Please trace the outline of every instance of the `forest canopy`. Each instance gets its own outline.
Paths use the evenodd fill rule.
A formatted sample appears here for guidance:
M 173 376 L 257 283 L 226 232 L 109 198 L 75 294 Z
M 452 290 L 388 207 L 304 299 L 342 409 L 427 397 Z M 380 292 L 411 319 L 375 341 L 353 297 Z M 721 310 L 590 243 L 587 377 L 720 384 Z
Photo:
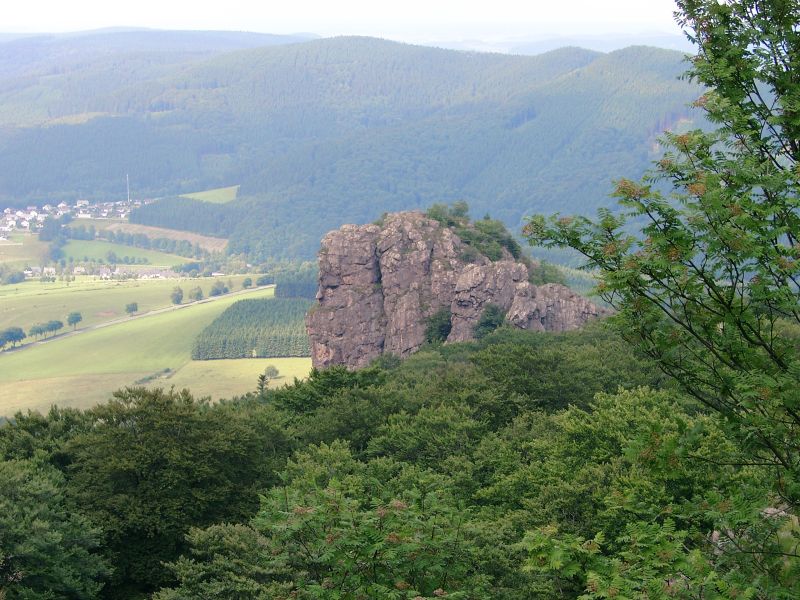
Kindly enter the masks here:
M 158 598 L 195 598 L 214 588 L 220 598 L 332 597 L 336 590 L 379 597 L 437 597 L 436 590 L 471 598 L 516 598 L 522 590 L 555 589 L 552 577 L 523 572 L 519 544 L 527 528 L 546 524 L 562 510 L 546 503 L 534 513 L 519 512 L 527 505 L 529 460 L 544 458 L 536 447 L 564 444 L 559 453 L 569 453 L 573 433 L 559 432 L 565 406 L 577 422 L 590 418 L 594 394 L 661 384 L 664 378 L 646 361 L 633 356 L 624 342 L 601 327 L 568 334 L 536 334 L 500 328 L 474 343 L 432 346 L 403 362 L 387 357 L 357 373 L 338 368 L 315 372 L 305 381 L 212 405 L 183 392 L 149 391 L 138 387 L 118 392 L 108 403 L 85 411 L 53 409 L 48 415 L 20 414 L 0 428 L 0 458 L 5 469 L 38 472 L 56 491 L 36 498 L 68 528 L 84 523 L 88 538 L 65 537 L 48 562 L 24 561 L 26 548 L 44 543 L 49 535 L 26 522 L 30 505 L 14 487 L 0 487 L 4 519 L 21 524 L 0 545 L 0 587 L 9 599 L 44 595 L 54 564 L 63 564 L 76 589 L 88 590 L 81 598 L 142 598 L 160 589 Z M 569 521 L 588 532 L 601 506 L 594 501 Z M 642 412 L 623 397 L 608 402 L 623 420 Z M 552 480 L 539 486 L 562 486 L 560 468 L 553 464 Z M 630 396 L 638 402 L 656 402 L 644 388 Z
M 660 570 L 665 577 L 681 576 L 687 593 L 719 593 L 731 588 L 756 597 L 790 597 L 800 569 L 797 540 L 800 505 L 800 377 L 800 355 L 798 351 L 800 251 L 798 210 L 800 133 L 796 110 L 800 102 L 800 85 L 795 77 L 800 7 L 796 2 L 741 0 L 723 3 L 712 0 L 679 0 L 679 20 L 699 48 L 689 75 L 709 89 L 696 101 L 717 129 L 665 134 L 666 152 L 643 182 L 619 179 L 615 190 L 624 212 L 601 211 L 597 222 L 584 217 L 534 217 L 525 230 L 533 243 L 574 248 L 586 258 L 586 265 L 600 273 L 599 293 L 618 311 L 613 321 L 619 331 L 657 364 L 712 415 L 730 447 L 716 462 L 737 465 L 761 478 L 766 486 L 760 491 L 745 486 L 736 493 L 719 495 L 730 509 L 686 503 L 713 524 L 719 540 L 711 540 L 704 565 L 678 566 L 690 558 L 686 527 L 671 516 L 649 524 L 648 545 L 658 541 L 674 549 L 674 559 L 657 565 L 652 558 L 617 557 L 639 568 Z M 577 560 L 598 573 L 590 583 L 599 589 L 621 575 L 613 564 L 600 554 L 584 552 Z M 531 539 L 532 549 L 568 547 L 575 553 L 580 540 L 553 535 Z M 639 235 L 631 234 L 626 226 L 630 219 L 644 223 Z M 629 579 L 626 591 L 642 588 Z

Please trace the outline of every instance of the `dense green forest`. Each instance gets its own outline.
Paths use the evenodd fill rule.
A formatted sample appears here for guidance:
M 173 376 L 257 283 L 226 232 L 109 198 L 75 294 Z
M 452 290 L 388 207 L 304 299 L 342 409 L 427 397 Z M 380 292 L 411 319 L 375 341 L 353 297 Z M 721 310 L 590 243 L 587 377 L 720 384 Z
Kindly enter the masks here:
M 518 546 L 526 530 L 558 519 L 578 533 L 598 527 L 605 488 L 596 484 L 597 469 L 607 470 L 609 478 L 622 477 L 624 440 L 649 433 L 652 406 L 671 393 L 643 391 L 617 394 L 617 387 L 660 386 L 663 378 L 650 364 L 633 356 L 625 342 L 600 327 L 578 333 L 551 336 L 501 329 L 477 343 L 432 347 L 401 363 L 391 358 L 354 374 L 338 368 L 312 374 L 308 381 L 214 405 L 192 399 L 187 393 L 149 392 L 139 388 L 121 392 L 109 403 L 87 411 L 53 410 L 47 415 L 19 415 L 0 429 L 0 464 L 6 484 L 0 488 L 0 530 L 5 532 L 0 561 L 0 586 L 9 598 L 40 597 L 47 589 L 59 597 L 131 598 L 166 586 L 165 598 L 289 598 L 293 590 L 325 589 L 331 580 L 357 586 L 409 584 L 402 597 L 433 597 L 436 589 L 468 592 L 467 597 L 527 597 L 511 590 L 551 589 L 558 581 L 521 569 L 525 553 Z M 587 463 L 566 478 L 562 461 L 578 438 L 585 448 L 570 460 Z M 347 575 L 342 564 L 373 554 L 375 568 Z M 615 427 L 594 441 L 588 432 L 606 419 L 616 419 Z M 418 554 L 417 562 L 400 565 L 405 554 Z M 620 465 L 603 465 L 615 452 Z M 395 597 L 375 589 L 370 598 Z M 670 409 L 671 419 L 683 418 L 684 412 Z M 611 395 L 592 400 L 597 391 Z
M 298 263 L 295 268 L 285 268 L 277 270 L 275 278 L 275 296 L 278 298 L 303 298 L 315 300 L 319 286 L 319 270 L 317 264 L 310 262 Z
M 192 347 L 192 358 L 196 360 L 248 358 L 297 357 L 310 355 L 310 347 L 304 318 L 311 305 L 311 301 L 299 298 L 268 298 L 241 300 L 230 306 L 198 335 Z
M 111 29 L 63 34 L 32 34 L 0 39 L 0 95 L 4 109 L 0 115 L 1 126 L 25 126 L 38 125 L 63 119 L 65 123 L 81 121 L 69 118 L 96 112 L 98 99 L 118 95 L 121 89 L 165 77 L 174 76 L 176 69 L 205 61 L 214 56 L 239 50 L 306 41 L 314 36 L 286 36 L 241 32 L 213 31 L 171 31 L 136 29 Z
M 733 498 L 763 496 L 770 485 L 764 468 L 726 463 L 735 448 L 720 422 L 681 392 L 649 361 L 632 352 L 628 344 L 600 324 L 580 332 L 554 335 L 499 329 L 478 342 L 429 347 L 403 362 L 389 357 L 356 373 L 337 368 L 315 373 L 306 381 L 213 405 L 182 393 L 128 389 L 97 409 L 20 415 L 0 429 L 0 465 L 6 484 L 0 490 L 0 524 L 5 532 L 0 583 L 8 598 L 61 597 L 189 599 L 194 598 L 461 598 L 470 599 L 577 598 L 587 589 L 604 592 L 636 581 L 661 591 L 655 597 L 696 597 L 662 587 L 677 568 L 687 588 L 747 585 L 750 579 L 789 591 L 785 598 L 797 591 L 794 566 L 762 574 L 758 563 L 723 543 L 719 554 L 706 554 L 713 522 L 740 515 Z M 778 515 L 773 526 L 783 531 L 788 553 L 794 530 Z M 606 556 L 613 576 L 592 571 Z
M 469 53 L 414 46 L 367 38 L 337 38 L 226 52 L 173 65 L 179 57 L 151 52 L 146 67 L 120 58 L 86 59 L 82 70 L 93 74 L 83 83 L 66 64 L 54 77 L 0 78 L 0 112 L 11 121 L 0 132 L 0 196 L 5 204 L 73 198 L 123 199 L 127 173 L 136 197 L 168 197 L 139 211 L 133 221 L 230 237 L 232 254 L 312 257 L 324 232 L 344 222 L 369 222 L 382 212 L 425 207 L 435 202 L 468 201 L 478 215 L 489 212 L 517 231 L 525 214 L 545 209 L 585 213 L 608 203 L 610 173 L 639 176 L 658 149 L 655 136 L 666 127 L 685 128 L 684 120 L 695 118 L 688 105 L 699 93 L 697 87 L 677 78 L 684 68 L 681 53 L 638 46 L 606 55 L 570 47 L 535 57 Z M 240 198 L 222 207 L 176 197 L 181 193 L 241 183 Z

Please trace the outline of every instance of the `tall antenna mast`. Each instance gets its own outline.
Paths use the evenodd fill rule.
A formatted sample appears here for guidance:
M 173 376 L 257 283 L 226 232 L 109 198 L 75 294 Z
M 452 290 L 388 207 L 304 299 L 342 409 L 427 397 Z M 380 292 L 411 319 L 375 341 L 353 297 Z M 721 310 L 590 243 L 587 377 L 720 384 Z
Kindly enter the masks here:
M 126 179 L 127 195 L 127 199 L 129 205 L 130 203 L 130 191 L 129 174 L 126 173 Z

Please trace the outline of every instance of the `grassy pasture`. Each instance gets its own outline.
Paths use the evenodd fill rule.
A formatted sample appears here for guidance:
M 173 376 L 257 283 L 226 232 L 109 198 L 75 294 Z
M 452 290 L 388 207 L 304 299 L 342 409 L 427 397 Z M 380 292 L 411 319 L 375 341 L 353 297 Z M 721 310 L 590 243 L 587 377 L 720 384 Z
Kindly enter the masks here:
M 39 266 L 44 262 L 48 249 L 48 243 L 38 241 L 38 235 L 29 233 L 16 232 L 11 234 L 7 241 L 0 241 L 0 264 L 15 268 L 23 268 L 26 266 Z
M 95 240 L 70 240 L 63 248 L 64 254 L 67 259 L 71 258 L 78 263 L 87 260 L 106 261 L 109 252 L 114 252 L 120 260 L 125 256 L 147 260 L 147 264 L 151 266 L 165 266 L 170 267 L 189 262 L 190 258 L 125 245 Z
M 204 202 L 223 204 L 235 200 L 238 194 L 239 186 L 240 185 L 230 186 L 231 187 L 220 188 L 199 192 L 184 194 L 181 197 L 187 198 Z
M 147 385 L 189 387 L 196 395 L 229 396 L 255 389 L 255 378 L 267 364 L 275 364 L 286 378 L 273 383 L 279 384 L 308 369 L 294 359 L 266 359 L 262 361 L 205 361 L 194 364 L 189 358 L 194 337 L 216 317 L 234 302 L 242 298 L 270 297 L 273 293 L 272 287 L 232 296 L 224 296 L 218 300 L 156 315 L 125 321 L 78 335 L 55 340 L 17 352 L 0 353 L 0 415 L 9 415 L 18 410 L 29 408 L 41 409 L 55 403 L 65 406 L 88 406 L 107 399 L 113 390 L 169 368 L 174 374 L 172 378 L 155 379 Z M 310 359 L 299 359 L 310 367 Z M 280 361 L 289 361 L 282 367 Z
M 111 229 L 119 225 L 123 225 L 127 223 L 127 219 L 115 218 L 93 218 L 91 219 L 86 219 L 74 220 L 67 225 L 70 227 L 74 227 L 82 225 L 86 227 L 93 226 L 96 231 L 101 231 Z
M 188 388 L 198 397 L 210 397 L 214 400 L 241 395 L 255 390 L 258 376 L 269 363 L 279 369 L 280 376 L 270 382 L 270 387 L 278 387 L 293 381 L 295 377 L 302 379 L 311 371 L 311 358 L 276 358 L 208 361 L 190 361 L 170 376 L 153 379 L 144 385 L 151 388 Z M 54 404 L 65 407 L 88 408 L 109 399 L 113 391 L 133 384 L 153 373 L 132 371 L 127 373 L 103 374 L 92 375 L 88 374 L 9 382 L 0 382 L 0 416 L 10 416 L 19 410 L 31 410 L 45 412 Z
M 179 241 L 185 240 L 193 244 L 197 244 L 201 248 L 210 252 L 223 252 L 227 244 L 227 239 L 207 236 L 195 233 L 165 228 L 149 226 L 118 221 L 114 221 L 100 226 L 95 225 L 98 230 L 104 230 L 134 234 L 143 234 L 152 239 L 164 238 Z M 96 224 L 93 220 L 92 224 Z
M 279 370 L 280 376 L 270 382 L 270 387 L 277 387 L 293 382 L 295 377 L 302 379 L 307 376 L 311 369 L 311 359 L 307 357 L 299 358 L 237 359 L 198 361 L 190 361 L 169 377 L 161 378 L 148 383 L 148 387 L 165 387 L 174 386 L 178 389 L 189 388 L 198 396 L 209 396 L 213 399 L 227 398 L 255 390 L 258 375 L 262 373 L 267 365 L 273 365 Z
M 118 374 L 80 375 L 8 382 L 0 382 L 0 415 L 9 417 L 18 411 L 32 410 L 44 413 L 54 404 L 59 406 L 85 409 L 109 399 L 113 391 L 132 384 L 135 380 L 147 374 L 122 373 Z
M 124 310 L 126 303 L 137 302 L 141 313 L 163 308 L 171 305 L 170 293 L 175 286 L 181 286 L 186 296 L 190 289 L 200 286 L 206 298 L 216 279 L 208 278 L 195 278 L 156 280 L 103 281 L 88 277 L 80 277 L 68 284 L 62 282 L 44 283 L 37 281 L 28 281 L 15 285 L 0 286 L 0 329 L 15 325 L 27 330 L 35 323 L 56 319 L 63 321 L 68 313 L 74 311 L 81 312 L 83 317 L 80 328 L 114 320 L 126 316 Z M 221 278 L 227 282 L 230 278 L 236 291 L 241 289 L 241 284 L 246 275 Z

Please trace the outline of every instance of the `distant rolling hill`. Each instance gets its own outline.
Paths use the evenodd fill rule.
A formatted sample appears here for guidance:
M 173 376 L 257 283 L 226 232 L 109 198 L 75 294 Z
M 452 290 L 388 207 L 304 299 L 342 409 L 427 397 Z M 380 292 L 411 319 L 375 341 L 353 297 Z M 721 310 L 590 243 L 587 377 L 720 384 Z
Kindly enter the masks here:
M 309 36 L 286 36 L 252 33 L 213 31 L 169 31 L 133 29 L 129 30 L 103 30 L 66 34 L 35 34 L 20 36 L 0 35 L 0 126 L 24 126 L 48 124 L 61 118 L 101 113 L 120 114 L 130 111 L 123 97 L 127 86 L 135 87 L 162 77 L 176 77 L 179 69 L 222 53 L 244 49 L 306 41 Z
M 685 69 L 682 53 L 647 47 L 633 47 L 606 54 L 570 47 L 535 56 L 470 53 L 408 45 L 369 38 L 346 37 L 258 47 L 223 48 L 233 42 L 222 34 L 204 57 L 201 42 L 189 36 L 184 47 L 174 40 L 141 53 L 103 54 L 41 73 L 51 59 L 43 57 L 34 76 L 3 76 L 3 49 L 26 39 L 0 45 L 0 196 L 7 202 L 69 198 L 122 198 L 128 172 L 137 197 L 172 196 L 204 189 L 240 184 L 239 199 L 226 205 L 201 204 L 188 199 L 168 198 L 132 216 L 142 224 L 184 229 L 230 238 L 229 251 L 255 255 L 312 255 L 323 232 L 344 222 L 373 220 L 385 211 L 426 206 L 436 201 L 468 200 L 476 216 L 488 212 L 515 227 L 532 211 L 586 212 L 608 203 L 611 178 L 640 175 L 658 151 L 656 136 L 667 127 L 688 127 L 695 117 L 687 107 L 700 90 L 678 77 Z M 234 41 L 242 46 L 258 42 L 245 37 Z

